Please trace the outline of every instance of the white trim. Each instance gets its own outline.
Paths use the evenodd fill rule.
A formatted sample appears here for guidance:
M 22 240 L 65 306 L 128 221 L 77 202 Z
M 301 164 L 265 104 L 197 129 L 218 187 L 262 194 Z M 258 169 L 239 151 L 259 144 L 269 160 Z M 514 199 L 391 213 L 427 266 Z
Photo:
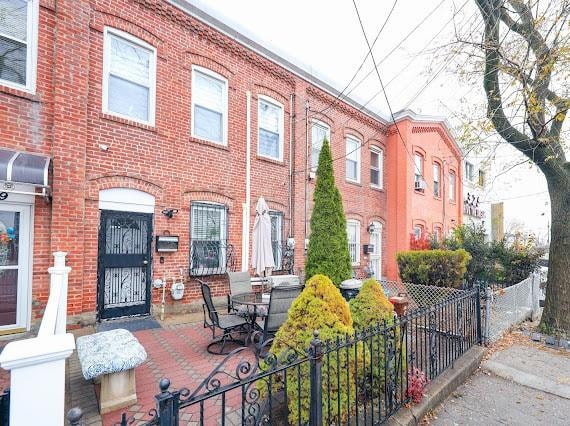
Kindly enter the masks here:
M 362 142 L 356 137 L 352 135 L 347 135 L 345 139 L 345 145 L 346 159 L 344 160 L 349 160 L 348 155 L 349 155 L 348 148 L 348 142 L 349 140 L 357 144 L 358 146 L 356 149 L 350 152 L 351 153 L 355 152 L 357 156 L 357 169 L 356 173 L 357 173 L 356 179 L 347 176 L 346 161 L 345 162 L 345 179 L 350 182 L 361 183 L 361 152 Z M 351 162 L 355 160 L 350 159 Z
M 191 120 L 191 136 L 194 138 L 207 141 L 213 143 L 226 146 L 228 145 L 228 121 L 229 109 L 228 90 L 229 84 L 227 79 L 221 75 L 207 68 L 195 65 L 192 65 L 191 86 L 191 110 L 190 114 Z M 195 135 L 194 122 L 194 113 L 195 99 L 194 95 L 195 77 L 196 72 L 200 73 L 224 83 L 222 121 L 222 141 L 209 140 Z
M 257 154 L 262 157 L 269 158 L 274 160 L 283 161 L 284 151 L 284 105 L 276 100 L 270 97 L 259 94 L 258 97 L 257 120 Z M 279 121 L 278 127 L 279 133 L 279 157 L 274 157 L 260 153 L 259 151 L 260 145 L 260 136 L 259 138 L 261 128 L 259 116 L 260 116 L 260 105 L 262 101 L 270 104 L 276 107 L 280 108 Z
M 370 238 L 371 242 L 374 241 L 375 245 L 374 249 L 374 253 L 370 254 L 370 263 L 374 262 L 378 262 L 378 271 L 376 271 L 376 279 L 380 280 L 382 275 L 382 241 L 383 227 L 381 223 L 377 221 L 374 221 L 371 223 L 374 227 L 374 232 L 372 232 Z M 377 245 L 376 242 L 376 238 L 377 240 Z
M 156 74 L 157 52 L 155 47 L 136 37 L 123 31 L 110 27 L 104 27 L 103 53 L 102 96 L 102 111 L 103 113 L 146 125 L 155 126 L 156 96 Z M 111 53 L 110 36 L 115 36 L 149 51 L 150 53 L 149 76 L 149 85 L 148 114 L 149 120 L 147 121 L 130 116 L 122 114 L 109 110 L 108 105 L 108 84 L 110 73 Z
M 99 190 L 99 210 L 108 210 L 123 211 L 143 213 L 154 213 L 155 205 L 155 196 L 139 190 L 127 188 L 110 188 L 110 189 Z
M 370 186 L 377 189 L 384 189 L 384 182 L 383 178 L 384 172 L 384 151 L 382 148 L 372 145 L 370 148 L 371 153 L 376 153 L 378 156 L 378 160 L 379 160 L 377 169 L 379 176 L 379 183 L 377 184 L 370 182 Z M 370 168 L 372 171 L 372 164 L 370 164 Z
M 38 44 L 39 10 L 39 0 L 28 0 L 26 39 L 26 84 L 24 85 L 12 82 L 8 80 L 0 79 L 0 85 L 24 91 L 34 95 L 36 90 L 37 70 Z
M 315 125 L 322 128 L 326 130 L 327 135 L 330 147 L 332 147 L 331 140 L 331 130 L 330 126 L 326 123 L 317 119 L 311 119 L 311 148 L 310 150 L 311 154 L 310 163 L 312 171 L 316 171 L 318 164 L 318 157 L 316 161 L 317 166 L 313 166 L 313 149 L 314 145 L 313 134 L 313 126 Z M 322 145 L 319 151 L 319 156 L 322 149 Z
M 360 248 L 361 250 L 360 241 L 361 224 L 359 220 L 352 219 L 348 219 L 347 222 L 347 238 L 348 236 L 348 229 L 352 226 L 356 226 L 356 242 L 355 240 L 356 248 L 356 257 L 354 261 L 353 262 L 351 257 L 351 260 L 352 266 L 359 266 L 360 264 Z M 351 242 L 349 238 L 348 242 L 349 246 L 349 252 L 350 250 L 350 246 Z

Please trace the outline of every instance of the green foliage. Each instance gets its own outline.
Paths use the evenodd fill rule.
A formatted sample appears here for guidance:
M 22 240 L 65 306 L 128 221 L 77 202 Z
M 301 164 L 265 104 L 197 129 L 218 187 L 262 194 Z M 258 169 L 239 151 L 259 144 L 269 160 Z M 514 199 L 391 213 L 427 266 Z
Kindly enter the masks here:
M 462 284 L 463 278 L 467 270 L 467 266 L 471 260 L 471 255 L 463 249 L 453 250 L 438 250 L 405 251 L 397 253 L 397 260 L 400 276 L 403 281 L 424 285 L 432 285 L 442 287 L 447 287 L 460 288 Z
M 329 143 L 325 139 L 320 153 L 314 197 L 314 205 L 310 225 L 311 229 L 306 264 L 306 276 L 311 277 L 318 274 L 323 274 L 330 278 L 337 287 L 343 280 L 349 279 L 352 275 L 351 262 L 348 246 L 348 242 L 346 230 L 346 221 L 340 193 L 335 184 L 332 163 L 332 158 Z
M 353 323 L 349 307 L 339 291 L 327 276 L 316 275 L 308 280 L 303 291 L 292 304 L 286 321 L 277 332 L 270 352 L 282 361 L 286 360 L 288 354 L 292 349 L 298 353 L 305 353 L 311 342 L 314 330 L 319 330 L 319 338 L 323 341 L 340 339 L 354 335 Z M 324 357 L 322 369 L 328 373 L 323 375 L 323 393 L 327 395 L 323 400 L 323 412 L 328 412 L 329 403 L 332 412 L 336 413 L 338 400 L 340 400 L 341 414 L 341 421 L 348 415 L 347 405 L 355 406 L 347 403 L 350 394 L 352 402 L 356 393 L 355 377 L 357 364 L 359 373 L 366 370 L 362 361 L 364 352 L 363 346 L 359 345 L 355 354 L 355 350 L 334 352 Z M 310 396 L 309 363 L 305 362 L 300 365 L 300 381 L 296 373 L 287 375 L 287 389 L 289 405 L 289 424 L 307 423 L 309 418 Z M 301 398 L 301 411 L 298 406 L 298 393 Z M 330 400 L 328 396 L 329 385 L 331 392 Z M 328 375 L 331 379 L 329 384 L 327 380 Z M 340 384 L 336 379 L 338 375 Z
M 465 278 L 468 283 L 473 284 L 479 282 L 494 284 L 504 287 L 516 284 L 524 279 L 538 267 L 539 260 L 545 252 L 541 249 L 537 248 L 533 238 L 524 238 L 520 235 L 516 235 L 510 240 L 505 240 L 488 242 L 483 226 L 471 226 L 463 225 L 455 230 L 452 236 L 443 242 L 443 246 L 450 249 L 464 249 L 471 254 L 472 260 L 468 266 Z
M 389 321 L 393 320 L 394 308 L 392 304 L 385 295 L 381 285 L 373 277 L 363 282 L 362 286 L 357 296 L 350 301 L 350 309 L 354 323 L 355 329 L 361 329 L 375 325 L 384 321 Z

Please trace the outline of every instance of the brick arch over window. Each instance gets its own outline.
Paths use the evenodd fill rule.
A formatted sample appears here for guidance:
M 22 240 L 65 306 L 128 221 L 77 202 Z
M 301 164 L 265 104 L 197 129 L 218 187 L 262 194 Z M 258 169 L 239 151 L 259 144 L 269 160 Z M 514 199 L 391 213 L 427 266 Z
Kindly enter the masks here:
M 105 25 L 128 33 L 144 41 L 153 46 L 157 49 L 157 55 L 163 58 L 161 46 L 163 45 L 163 40 L 149 30 L 118 16 L 108 14 L 101 11 L 94 11 L 90 25 L 91 28 L 103 33 Z
M 237 73 L 225 65 L 211 58 L 192 51 L 186 51 L 184 58 L 184 67 L 190 69 L 194 65 L 200 66 L 208 69 L 216 73 L 229 80 Z
M 266 197 L 266 202 L 270 210 L 275 211 L 279 211 L 285 214 L 287 209 L 286 205 L 282 203 L 268 199 Z M 253 202 L 253 209 L 255 209 L 255 205 L 257 202 L 257 198 L 255 198 Z
M 88 199 L 93 200 L 99 200 L 99 191 L 114 188 L 126 188 L 139 190 L 145 192 L 154 196 L 156 200 L 157 205 L 162 203 L 164 189 L 160 186 L 138 177 L 135 177 L 123 175 L 115 175 L 113 176 L 101 176 L 90 179 L 88 183 Z
M 200 201 L 203 202 L 209 202 L 221 204 L 227 206 L 227 208 L 231 210 L 234 205 L 234 199 L 221 193 L 209 191 L 185 191 L 183 198 L 184 204 L 184 208 L 188 208 L 191 203 Z
M 282 103 L 287 113 L 288 111 L 289 100 L 287 96 L 271 88 L 261 85 L 256 84 L 255 89 L 256 95 L 263 95 L 271 98 L 277 101 Z

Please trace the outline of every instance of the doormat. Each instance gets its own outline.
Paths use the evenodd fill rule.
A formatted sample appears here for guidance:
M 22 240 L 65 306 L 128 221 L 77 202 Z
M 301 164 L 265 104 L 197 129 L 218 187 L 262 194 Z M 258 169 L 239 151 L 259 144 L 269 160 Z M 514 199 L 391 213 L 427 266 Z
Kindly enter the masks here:
M 97 324 L 96 329 L 97 332 L 100 332 L 118 329 L 125 329 L 131 332 L 134 332 L 151 329 L 161 328 L 161 326 L 156 319 L 149 318 L 138 318 L 122 319 L 105 321 Z

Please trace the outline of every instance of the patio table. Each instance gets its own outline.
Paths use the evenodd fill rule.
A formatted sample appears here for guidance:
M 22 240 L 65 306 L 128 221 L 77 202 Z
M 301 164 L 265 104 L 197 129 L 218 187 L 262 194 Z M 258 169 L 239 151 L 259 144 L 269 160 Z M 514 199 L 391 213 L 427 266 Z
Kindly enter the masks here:
M 252 332 L 256 329 L 262 331 L 261 327 L 257 323 L 257 318 L 261 316 L 266 316 L 268 311 L 269 300 L 263 298 L 263 293 L 257 292 L 249 292 L 231 296 L 231 302 L 235 305 L 240 305 L 246 307 L 243 310 L 250 326 L 250 332 L 247 338 L 251 337 Z

